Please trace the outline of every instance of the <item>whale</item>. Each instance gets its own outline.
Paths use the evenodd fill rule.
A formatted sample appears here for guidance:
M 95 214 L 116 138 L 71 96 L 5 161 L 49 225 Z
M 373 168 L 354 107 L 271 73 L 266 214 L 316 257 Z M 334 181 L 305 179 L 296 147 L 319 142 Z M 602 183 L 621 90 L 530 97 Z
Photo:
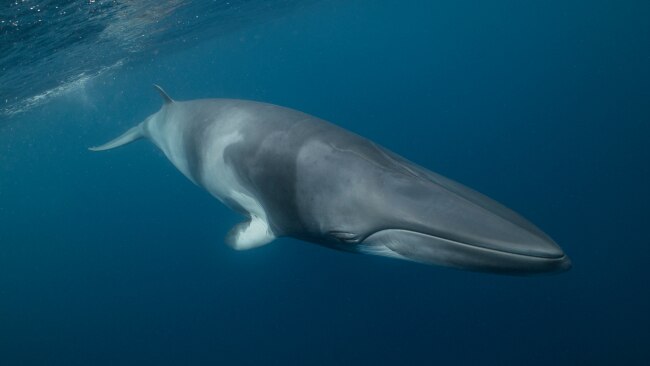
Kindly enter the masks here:
M 265 245 L 280 237 L 289 237 L 346 252 L 368 254 L 472 271 L 514 275 L 532 275 L 564 272 L 572 267 L 570 259 L 552 238 L 519 214 L 483 194 L 416 164 L 368 139 L 327 121 L 293 109 L 263 102 L 235 99 L 203 99 L 184 101 L 173 100 L 160 86 L 154 85 L 164 102 L 158 111 L 110 142 L 89 149 L 93 151 L 111 150 L 142 138 L 150 140 L 186 178 L 243 216 L 244 220 L 227 233 L 225 243 L 237 250 L 245 250 Z

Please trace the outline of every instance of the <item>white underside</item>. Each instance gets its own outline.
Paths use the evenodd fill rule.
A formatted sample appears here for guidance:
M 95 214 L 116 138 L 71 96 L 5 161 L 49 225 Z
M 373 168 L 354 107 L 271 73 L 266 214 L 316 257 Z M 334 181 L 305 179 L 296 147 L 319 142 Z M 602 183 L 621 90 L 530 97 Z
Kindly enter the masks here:
M 400 259 L 410 260 L 410 259 L 399 254 L 382 244 L 373 244 L 371 245 L 359 245 L 357 248 L 358 251 L 363 254 L 381 256 Z

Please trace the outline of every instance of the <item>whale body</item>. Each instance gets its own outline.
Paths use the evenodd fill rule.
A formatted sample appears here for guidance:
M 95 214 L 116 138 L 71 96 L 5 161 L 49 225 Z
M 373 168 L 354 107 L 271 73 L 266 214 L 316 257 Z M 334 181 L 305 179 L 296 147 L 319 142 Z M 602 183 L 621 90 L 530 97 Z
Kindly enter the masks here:
M 94 151 L 109 150 L 145 137 L 157 146 L 183 175 L 247 219 L 227 233 L 226 243 L 238 250 L 254 248 L 268 243 L 278 237 L 287 236 L 344 251 L 377 255 L 468 270 L 519 275 L 560 272 L 572 267 L 569 258 L 549 236 L 518 214 L 482 194 L 415 164 L 367 139 L 319 118 L 291 109 L 261 102 L 230 99 L 172 100 L 160 87 L 155 86 L 165 101 L 160 110 L 112 141 L 89 149 Z

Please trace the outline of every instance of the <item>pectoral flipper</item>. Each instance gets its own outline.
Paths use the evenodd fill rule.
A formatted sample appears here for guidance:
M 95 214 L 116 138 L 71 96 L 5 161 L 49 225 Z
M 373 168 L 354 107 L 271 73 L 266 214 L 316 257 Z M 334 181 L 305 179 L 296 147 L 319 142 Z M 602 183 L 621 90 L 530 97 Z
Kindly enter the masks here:
M 275 236 L 267 223 L 264 219 L 254 216 L 250 220 L 240 223 L 231 229 L 225 240 L 228 245 L 237 250 L 245 250 L 255 248 L 266 244 L 274 240 Z

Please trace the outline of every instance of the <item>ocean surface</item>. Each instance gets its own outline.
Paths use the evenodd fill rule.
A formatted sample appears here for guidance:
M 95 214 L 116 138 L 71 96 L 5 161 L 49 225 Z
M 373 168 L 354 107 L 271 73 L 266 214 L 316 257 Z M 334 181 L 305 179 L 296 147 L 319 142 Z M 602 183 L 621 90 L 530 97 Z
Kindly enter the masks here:
M 333 0 L 231 1 L 17 1 L 0 3 L 0 365 L 646 365 L 650 355 L 650 1 L 424 1 Z M 161 104 L 154 82 L 178 100 L 212 97 L 253 99 L 290 107 L 321 117 L 371 139 L 417 163 L 478 190 L 523 214 L 555 239 L 573 261 L 573 270 L 553 276 L 517 277 L 468 272 L 377 257 L 338 252 L 298 240 L 282 239 L 250 251 L 234 251 L 222 242 L 227 232 L 242 219 L 182 176 L 152 144 L 142 141 L 105 153 L 91 153 L 86 148 L 108 141 L 158 110 Z

